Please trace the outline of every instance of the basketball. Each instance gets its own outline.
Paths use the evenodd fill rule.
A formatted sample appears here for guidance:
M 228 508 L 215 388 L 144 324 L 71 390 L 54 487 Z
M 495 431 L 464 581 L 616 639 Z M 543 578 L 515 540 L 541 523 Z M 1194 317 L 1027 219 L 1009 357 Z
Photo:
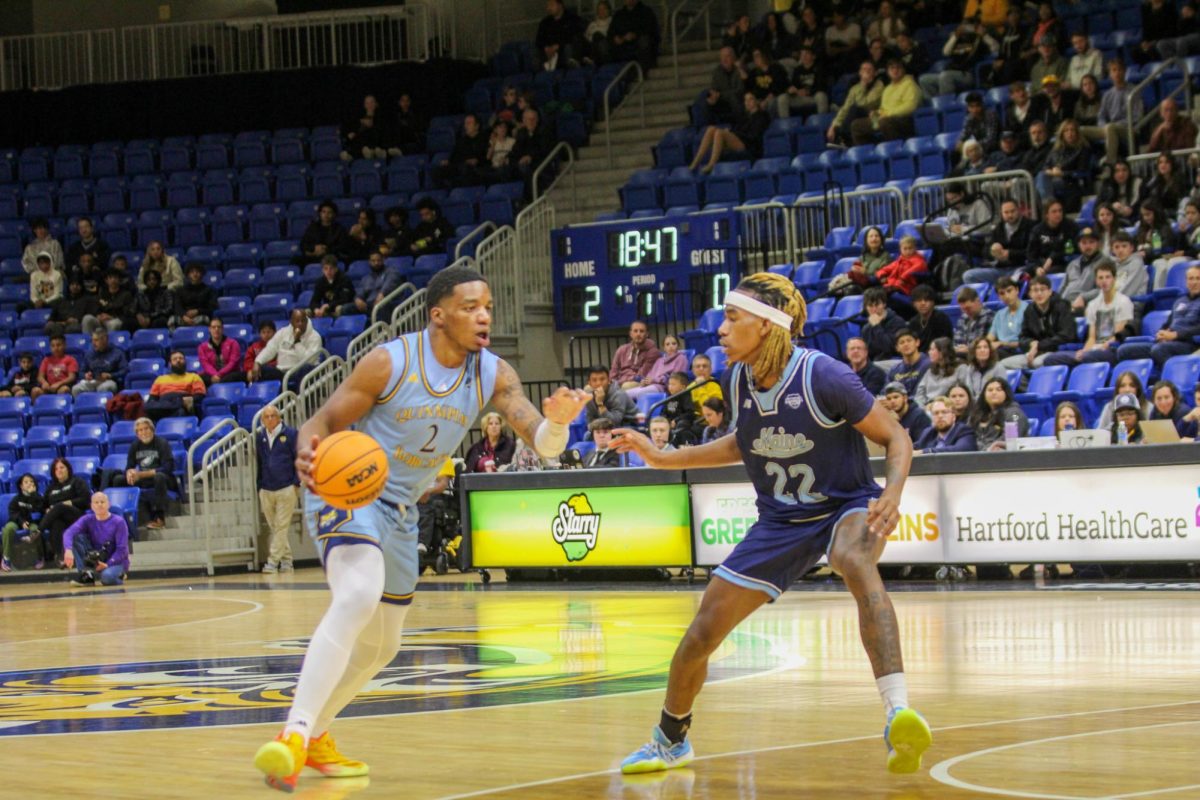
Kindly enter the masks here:
M 312 471 L 316 492 L 327 504 L 342 509 L 356 509 L 368 504 L 380 496 L 388 479 L 389 469 L 386 453 L 372 437 L 357 431 L 342 431 L 321 440 L 314 457 Z

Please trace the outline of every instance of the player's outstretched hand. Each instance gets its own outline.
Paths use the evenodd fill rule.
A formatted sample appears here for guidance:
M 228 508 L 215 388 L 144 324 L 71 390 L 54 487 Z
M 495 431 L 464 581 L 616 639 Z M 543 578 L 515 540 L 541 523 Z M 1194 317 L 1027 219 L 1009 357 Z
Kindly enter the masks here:
M 295 464 L 297 475 L 303 487 L 315 492 L 312 474 L 312 466 L 315 453 L 319 445 L 320 438 L 313 434 L 308 445 L 301 445 L 298 449 Z
M 870 501 L 868 510 L 867 523 L 869 532 L 873 535 L 882 538 L 889 536 L 897 527 L 899 520 L 899 512 L 898 503 L 893 499 L 885 495 Z
M 542 406 L 543 416 L 552 422 L 564 425 L 568 425 L 575 420 L 589 401 L 589 397 L 585 391 L 560 387 L 554 393 L 543 399 Z
M 611 447 L 619 453 L 624 454 L 632 452 L 637 454 L 647 466 L 654 466 L 660 452 L 647 436 L 635 430 L 626 428 L 618 428 L 613 430 L 613 437 Z

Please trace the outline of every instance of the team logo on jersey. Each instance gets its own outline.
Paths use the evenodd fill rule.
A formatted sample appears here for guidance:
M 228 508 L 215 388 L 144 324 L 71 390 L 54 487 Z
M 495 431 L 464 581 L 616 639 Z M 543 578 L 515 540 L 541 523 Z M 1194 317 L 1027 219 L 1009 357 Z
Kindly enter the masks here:
M 799 409 L 803 402 L 802 394 L 797 393 L 792 393 L 785 397 L 784 402 L 787 407 L 793 410 Z
M 406 630 L 405 643 L 395 659 L 368 683 L 341 716 L 364 717 L 519 704 L 662 689 L 679 632 L 680 618 L 642 624 L 629 622 L 629 601 L 577 609 L 550 624 L 504 623 Z M 0 737 L 88 732 L 183 728 L 284 722 L 292 700 L 308 639 L 258 643 L 263 654 L 240 657 L 122 663 L 0 672 Z M 767 634 L 734 632 L 712 661 L 709 679 L 731 679 L 791 665 L 791 649 Z
M 814 443 L 802 434 L 789 434 L 781 427 L 762 427 L 759 437 L 752 442 L 751 452 L 756 455 L 773 459 L 785 459 L 806 453 L 814 447 Z
M 570 562 L 579 561 L 586 557 L 596 546 L 599 534 L 601 515 L 594 511 L 586 494 L 573 495 L 566 501 L 560 503 L 557 514 L 552 521 L 551 529 L 554 540 L 561 546 Z

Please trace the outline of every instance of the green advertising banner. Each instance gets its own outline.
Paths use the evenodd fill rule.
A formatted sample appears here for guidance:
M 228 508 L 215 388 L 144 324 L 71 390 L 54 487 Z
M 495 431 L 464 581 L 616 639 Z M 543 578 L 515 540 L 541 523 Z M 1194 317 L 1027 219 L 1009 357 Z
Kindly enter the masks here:
M 469 495 L 472 566 L 477 567 L 660 567 L 692 564 L 688 488 L 681 484 L 660 485 L 578 489 L 574 488 L 529 490 L 471 491 Z

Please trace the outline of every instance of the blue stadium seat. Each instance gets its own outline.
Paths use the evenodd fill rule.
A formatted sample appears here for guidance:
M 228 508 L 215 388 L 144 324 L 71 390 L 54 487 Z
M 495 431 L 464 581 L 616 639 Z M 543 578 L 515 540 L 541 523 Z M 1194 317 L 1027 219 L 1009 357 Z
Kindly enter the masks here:
M 1103 387 L 1111 369 L 1111 365 L 1103 362 L 1097 363 L 1083 363 L 1076 366 L 1072 370 L 1065 389 L 1053 392 L 1051 396 L 1052 403 L 1056 406 L 1062 402 L 1069 401 L 1077 403 L 1083 403 L 1090 401 L 1096 390 Z
M 24 451 L 24 429 L 20 427 L 14 428 L 0 428 L 0 463 L 9 464 L 23 457 Z
M 40 492 L 44 493 L 49 483 L 51 474 L 52 457 L 27 458 L 17 461 L 11 467 L 11 481 L 13 485 L 23 474 L 28 473 L 33 474 L 38 483 Z
M 156 434 L 171 442 L 179 442 L 187 445 L 195 438 L 198 424 L 197 418 L 190 416 L 170 417 L 160 420 L 156 427 Z
M 170 349 L 182 351 L 186 357 L 196 356 L 199 345 L 208 339 L 208 332 L 207 327 L 195 326 L 181 326 L 172 333 L 170 341 Z
M 72 408 L 71 395 L 43 395 L 35 399 L 32 406 L 30 415 L 31 423 L 36 426 L 56 425 L 65 427 L 70 420 Z
M 110 452 L 122 459 L 119 469 L 124 469 L 124 458 L 129 447 L 136 439 L 135 426 L 135 420 L 119 420 L 113 422 L 109 432 Z M 112 458 L 115 456 L 111 455 L 106 458 Z
M 93 456 L 100 460 L 107 455 L 108 435 L 107 425 L 95 423 L 75 423 L 68 432 L 65 440 L 67 456 Z
M 104 490 L 109 499 L 111 511 L 120 515 L 125 519 L 131 535 L 135 535 L 139 525 L 139 504 L 141 489 L 136 487 L 115 487 Z
M 223 263 L 226 270 L 238 268 L 250 269 L 258 267 L 263 258 L 263 246 L 255 241 L 232 243 L 226 246 L 223 257 Z
M 206 395 L 202 402 L 202 410 L 205 417 L 214 414 L 232 414 L 236 405 L 243 397 L 246 389 L 245 385 L 239 382 L 230 383 L 220 382 L 210 386 Z
M 291 294 L 275 293 L 267 293 L 255 296 L 251 309 L 252 322 L 256 327 L 266 321 L 272 321 L 283 318 L 287 318 L 290 313 L 293 303 L 293 298 Z
M 73 417 L 75 424 L 86 423 L 95 423 L 107 425 L 110 420 L 106 409 L 108 401 L 112 398 L 112 392 L 84 392 L 74 398 Z
M 25 433 L 25 459 L 53 459 L 63 454 L 66 436 L 64 427 L 59 425 L 33 425 Z
M 1014 398 L 1023 409 L 1027 415 L 1042 418 L 1053 415 L 1052 399 L 1055 392 L 1062 391 L 1068 376 L 1068 367 L 1063 365 L 1039 367 L 1032 372 L 1025 392 L 1016 394 Z
M 132 358 L 153 358 L 160 359 L 166 357 L 170 339 L 170 331 L 164 328 L 160 329 L 148 328 L 138 330 L 133 333 L 130 343 L 130 350 L 128 355 Z
M 1200 380 L 1200 356 L 1194 355 L 1181 355 L 1169 358 L 1163 365 L 1161 379 L 1172 383 L 1179 389 L 1182 396 L 1190 405 L 1192 390 Z
M 301 253 L 299 242 L 291 241 L 270 241 L 265 245 L 263 266 L 274 266 L 290 264 Z
M 253 296 L 257 291 L 262 279 L 262 273 L 256 269 L 231 269 L 224 275 L 224 290 L 226 294 Z

